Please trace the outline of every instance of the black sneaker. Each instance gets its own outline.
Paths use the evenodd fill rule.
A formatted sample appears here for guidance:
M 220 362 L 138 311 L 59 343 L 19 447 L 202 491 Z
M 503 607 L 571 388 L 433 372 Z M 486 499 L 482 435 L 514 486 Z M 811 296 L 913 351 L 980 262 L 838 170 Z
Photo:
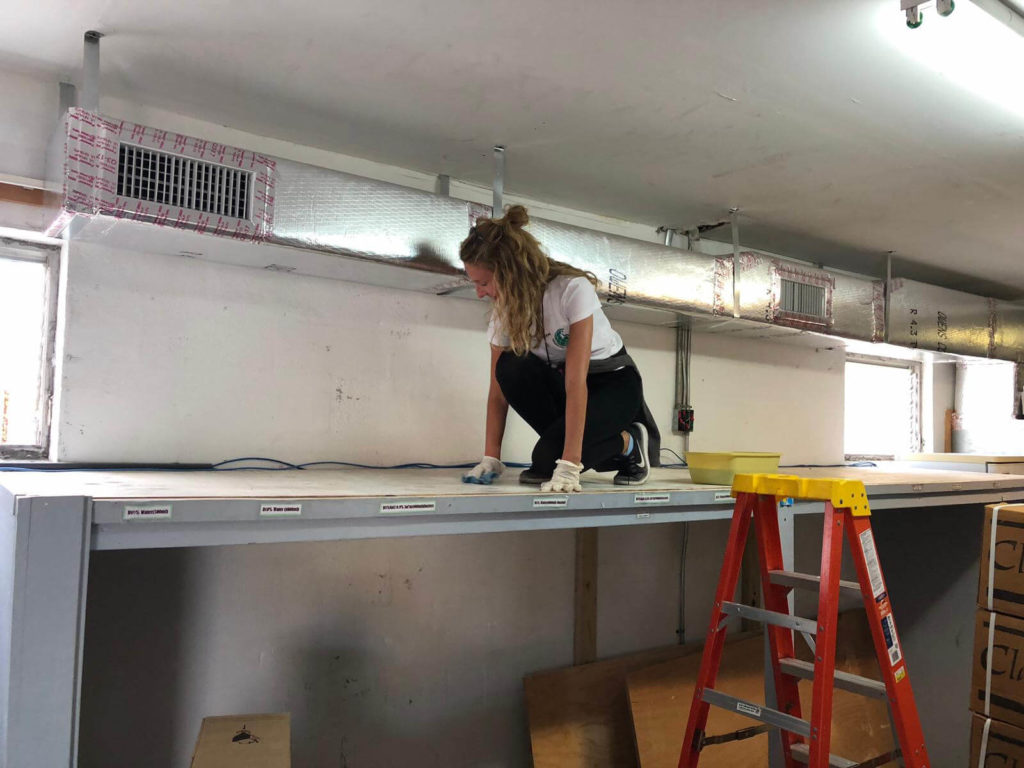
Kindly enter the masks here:
M 531 466 L 520 473 L 519 480 L 519 484 L 538 486 L 545 482 L 551 480 L 551 473 L 546 474 L 538 472 Z
M 635 422 L 626 430 L 633 437 L 633 448 L 628 455 L 624 457 L 625 465 L 615 476 L 613 482 L 618 485 L 642 485 L 649 479 L 650 465 L 648 454 L 648 433 L 646 427 L 641 422 Z

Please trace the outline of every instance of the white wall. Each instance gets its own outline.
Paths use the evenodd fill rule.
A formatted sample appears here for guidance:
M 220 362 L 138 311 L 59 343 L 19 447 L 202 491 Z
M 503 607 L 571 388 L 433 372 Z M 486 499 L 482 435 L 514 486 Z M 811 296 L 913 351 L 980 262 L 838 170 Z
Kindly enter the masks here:
M 348 765 L 511 766 L 528 765 L 527 725 L 521 693 L 523 671 L 568 664 L 572 661 L 573 532 L 561 531 L 178 550 L 103 552 L 94 557 L 87 613 L 81 757 L 81 768 L 186 767 L 202 716 L 215 713 L 291 711 L 293 765 L 329 768 Z
M 45 160 L 46 146 L 56 126 L 58 107 L 58 84 L 45 79 L 18 73 L 7 73 L 0 71 L 0 183 L 36 188 L 41 186 L 45 175 Z M 42 231 L 49 223 L 40 207 L 0 199 L 0 226 L 33 231 Z
M 55 129 L 58 115 L 59 87 L 57 81 L 25 74 L 0 70 L 0 177 L 19 177 L 40 180 L 45 177 L 45 157 L 47 144 Z
M 945 447 L 945 419 L 946 409 L 955 409 L 956 364 L 952 363 L 935 363 L 925 366 L 925 374 L 931 367 L 931 395 L 930 400 L 931 414 L 931 441 L 930 445 L 926 442 L 923 448 L 924 452 L 942 452 Z M 930 399 L 924 397 L 923 403 L 928 404 Z
M 843 406 L 845 353 L 840 349 L 794 346 L 711 335 L 694 335 L 692 373 L 696 428 L 689 447 L 696 451 L 780 451 L 783 464 L 833 464 L 843 462 Z
M 296 462 L 335 459 L 381 464 L 421 461 L 448 463 L 472 459 L 481 451 L 488 350 L 484 337 L 485 303 L 220 265 L 181 258 L 126 252 L 81 242 L 67 250 L 66 325 L 60 371 L 61 393 L 55 456 L 66 461 L 213 462 L 250 454 Z M 698 425 L 690 443 L 693 450 L 780 450 L 788 463 L 833 463 L 842 459 L 842 352 L 695 335 L 692 363 L 693 395 Z M 666 446 L 681 449 L 681 439 L 668 436 L 674 402 L 674 330 L 621 323 L 617 325 L 643 373 L 648 400 L 667 438 Z M 505 458 L 527 461 L 533 437 L 514 419 L 506 445 Z

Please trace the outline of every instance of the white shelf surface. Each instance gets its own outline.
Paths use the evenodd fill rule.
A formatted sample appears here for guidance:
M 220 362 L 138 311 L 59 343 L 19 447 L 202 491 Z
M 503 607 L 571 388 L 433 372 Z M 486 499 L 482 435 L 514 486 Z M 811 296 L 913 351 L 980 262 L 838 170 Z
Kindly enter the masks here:
M 582 493 L 555 495 L 517 483 L 518 470 L 510 470 L 493 486 L 462 484 L 459 470 L 421 469 L 385 470 L 341 469 L 326 470 L 166 472 L 62 472 L 2 473 L 0 483 L 15 498 L 85 497 L 91 501 L 92 549 L 211 545 L 587 527 L 724 519 L 731 517 L 732 503 L 727 487 L 695 484 L 685 469 L 654 469 L 649 483 L 639 487 L 614 486 L 611 473 L 584 473 Z M 922 506 L 1024 501 L 1024 475 L 886 468 L 832 467 L 780 470 L 801 476 L 861 479 L 874 509 Z M 794 513 L 822 512 L 821 503 L 796 503 Z M 273 514 L 272 506 L 286 507 L 287 515 Z

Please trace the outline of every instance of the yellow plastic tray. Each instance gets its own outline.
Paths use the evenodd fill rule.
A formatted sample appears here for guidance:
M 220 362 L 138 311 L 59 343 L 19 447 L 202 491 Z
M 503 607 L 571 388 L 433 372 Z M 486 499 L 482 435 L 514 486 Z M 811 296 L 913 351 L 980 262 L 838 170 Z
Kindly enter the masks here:
M 686 452 L 685 456 L 692 481 L 696 483 L 731 486 L 735 474 L 777 473 L 781 454 L 764 452 Z

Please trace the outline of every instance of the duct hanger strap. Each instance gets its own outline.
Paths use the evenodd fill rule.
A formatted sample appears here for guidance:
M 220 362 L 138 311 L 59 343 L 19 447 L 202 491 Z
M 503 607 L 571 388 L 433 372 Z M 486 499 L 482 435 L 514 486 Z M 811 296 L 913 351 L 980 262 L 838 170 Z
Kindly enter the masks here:
M 505 145 L 496 145 L 493 147 L 494 155 L 494 168 L 493 193 L 492 216 L 497 218 L 503 215 L 503 195 L 505 168 Z
M 103 35 L 95 31 L 87 31 L 84 35 L 83 66 L 83 78 L 80 107 L 95 113 L 99 111 L 100 48 L 99 41 Z
M 730 218 L 733 252 L 733 318 L 740 318 L 741 297 L 740 284 L 739 229 L 738 220 L 739 208 L 732 208 L 730 211 Z

